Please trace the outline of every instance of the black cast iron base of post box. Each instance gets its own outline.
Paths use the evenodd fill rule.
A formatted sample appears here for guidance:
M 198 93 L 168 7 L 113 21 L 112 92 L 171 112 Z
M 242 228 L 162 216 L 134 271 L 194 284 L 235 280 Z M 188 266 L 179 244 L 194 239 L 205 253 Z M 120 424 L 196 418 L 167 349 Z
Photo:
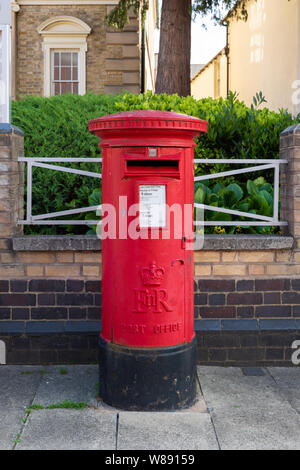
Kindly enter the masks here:
M 100 377 L 99 384 L 99 395 L 104 402 L 115 407 L 126 410 L 145 411 L 173 410 L 187 408 L 195 403 L 197 382 L 196 369 L 196 338 L 188 344 L 163 348 L 127 348 L 106 341 L 100 337 L 99 344 L 99 373 Z

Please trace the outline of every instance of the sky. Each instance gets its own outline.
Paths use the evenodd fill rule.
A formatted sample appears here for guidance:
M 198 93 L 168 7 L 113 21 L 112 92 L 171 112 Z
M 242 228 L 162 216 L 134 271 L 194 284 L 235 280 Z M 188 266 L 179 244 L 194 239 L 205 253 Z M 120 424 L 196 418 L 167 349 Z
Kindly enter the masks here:
M 192 36 L 191 59 L 191 64 L 205 64 L 211 60 L 226 44 L 226 28 L 223 26 L 216 26 L 214 22 L 208 19 L 204 21 L 201 17 L 198 16 L 195 22 L 192 22 Z M 206 26 L 206 30 L 202 25 L 204 22 Z

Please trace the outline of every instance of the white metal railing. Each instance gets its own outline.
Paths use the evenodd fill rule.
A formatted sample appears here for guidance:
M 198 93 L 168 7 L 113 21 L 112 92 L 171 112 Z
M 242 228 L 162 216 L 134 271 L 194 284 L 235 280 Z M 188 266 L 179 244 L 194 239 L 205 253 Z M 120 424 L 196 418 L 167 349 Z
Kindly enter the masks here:
M 195 159 L 193 163 L 210 164 L 240 164 L 247 165 L 255 163 L 255 166 L 222 172 L 203 175 L 194 178 L 195 182 L 224 177 L 240 174 L 260 171 L 270 169 L 274 169 L 274 185 L 273 208 L 273 217 L 263 216 L 246 212 L 238 211 L 202 204 L 195 203 L 195 207 L 206 210 L 211 211 L 255 219 L 255 221 L 196 221 L 195 226 L 238 226 L 242 225 L 253 226 L 286 226 L 289 224 L 284 221 L 279 221 L 279 180 L 280 164 L 287 164 L 288 161 L 282 159 L 272 160 L 256 159 L 258 160 L 248 159 Z
M 56 217 L 94 211 L 96 211 L 101 206 L 93 206 L 63 211 L 37 215 L 32 215 L 32 168 L 36 167 L 70 173 L 102 179 L 102 174 L 88 171 L 60 166 L 46 163 L 47 162 L 53 162 L 60 163 L 64 162 L 73 163 L 102 163 L 102 158 L 48 158 L 44 157 L 24 158 L 23 157 L 18 159 L 19 162 L 27 162 L 27 195 L 26 216 L 26 220 L 21 220 L 17 223 L 24 225 L 97 225 L 100 220 L 52 220 Z
M 216 173 L 202 175 L 194 178 L 195 182 L 235 175 L 240 174 L 260 171 L 270 169 L 274 169 L 273 217 L 269 217 L 246 212 L 239 211 L 218 207 L 195 203 L 195 207 L 200 209 L 255 219 L 251 221 L 196 221 L 195 226 L 237 226 L 241 225 L 254 226 L 288 226 L 287 222 L 279 220 L 279 178 L 280 164 L 288 164 L 287 160 L 221 159 L 195 159 L 193 163 L 210 164 L 235 164 L 247 165 L 255 163 L 255 166 Z M 61 163 L 65 162 L 72 163 L 102 163 L 102 158 L 45 158 L 41 157 L 27 158 L 22 157 L 17 161 L 27 163 L 27 196 L 26 219 L 18 221 L 19 224 L 26 225 L 95 225 L 99 224 L 99 220 L 52 220 L 56 217 L 100 210 L 101 206 L 93 206 L 37 215 L 32 215 L 32 168 L 36 167 L 87 176 L 101 179 L 103 174 L 55 165 L 51 163 Z

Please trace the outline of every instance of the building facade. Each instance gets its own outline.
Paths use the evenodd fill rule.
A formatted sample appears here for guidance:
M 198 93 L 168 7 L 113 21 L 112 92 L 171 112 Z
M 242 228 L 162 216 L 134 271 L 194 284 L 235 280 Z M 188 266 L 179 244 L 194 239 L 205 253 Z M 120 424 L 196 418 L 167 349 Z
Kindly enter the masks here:
M 27 95 L 51 96 L 68 92 L 82 94 L 91 91 L 95 93 L 117 93 L 125 90 L 135 93 L 154 88 L 155 80 L 155 63 L 153 43 L 154 33 L 157 23 L 156 0 L 151 1 L 145 24 L 145 33 L 142 34 L 141 20 L 130 13 L 130 23 L 121 31 L 105 25 L 105 16 L 119 1 L 87 0 L 19 0 L 12 3 L 12 98 Z M 144 46 L 149 43 L 151 47 Z
M 224 47 L 211 61 L 204 65 L 202 69 L 192 77 L 191 84 L 191 91 L 192 95 L 198 99 L 206 97 L 214 97 L 212 98 L 227 97 L 227 91 L 226 89 L 227 85 L 227 60 L 225 48 Z
M 240 19 L 226 17 L 223 22 L 227 28 L 227 46 L 201 70 L 191 83 L 192 95 L 199 99 L 208 96 L 215 98 L 226 97 L 229 90 L 239 93 L 239 99 L 244 101 L 248 106 L 252 104 L 254 95 L 261 90 L 267 101 L 266 106 L 274 111 L 280 108 L 288 109 L 294 116 L 300 112 L 299 86 L 300 82 L 299 70 L 300 62 L 300 0 L 248 0 L 247 4 L 248 20 L 244 21 Z

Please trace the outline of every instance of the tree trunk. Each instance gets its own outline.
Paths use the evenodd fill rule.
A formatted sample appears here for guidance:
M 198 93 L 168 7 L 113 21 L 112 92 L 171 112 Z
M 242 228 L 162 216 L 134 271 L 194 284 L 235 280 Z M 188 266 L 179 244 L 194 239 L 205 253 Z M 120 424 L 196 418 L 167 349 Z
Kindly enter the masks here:
M 191 0 L 163 0 L 161 14 L 160 45 L 156 86 L 156 93 L 177 94 L 180 96 L 186 96 L 190 95 L 190 65 L 191 43 Z

